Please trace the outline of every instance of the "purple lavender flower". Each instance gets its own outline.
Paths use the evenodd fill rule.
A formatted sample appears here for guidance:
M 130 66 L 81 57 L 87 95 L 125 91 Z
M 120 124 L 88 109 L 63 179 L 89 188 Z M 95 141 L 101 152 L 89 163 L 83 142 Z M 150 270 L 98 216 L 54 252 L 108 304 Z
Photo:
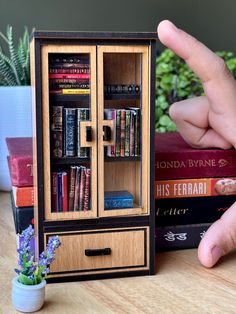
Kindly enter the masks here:
M 46 247 L 46 251 L 41 253 L 39 259 L 38 263 L 34 263 L 34 254 L 30 246 L 30 242 L 34 236 L 34 229 L 30 226 L 22 232 L 21 236 L 20 246 L 18 250 L 19 259 L 18 263 L 21 267 L 20 271 L 19 269 L 14 269 L 19 276 L 19 281 L 25 284 L 36 284 L 41 282 L 44 276 L 45 278 L 50 271 L 49 265 L 54 261 L 55 257 L 55 251 L 61 244 L 60 240 L 59 240 L 58 236 L 54 236 L 50 238 Z
M 24 239 L 25 243 L 29 243 L 29 242 L 34 236 L 34 230 L 32 226 L 31 225 L 23 231 L 21 235 L 23 238 L 24 236 Z
M 46 247 L 46 252 L 44 253 L 43 251 L 40 255 L 39 262 L 39 266 L 45 266 L 49 265 L 54 261 L 55 257 L 55 252 L 56 248 L 58 248 L 61 244 L 60 240 L 59 240 L 58 236 L 55 236 L 50 238 Z
M 47 246 L 48 247 L 50 247 L 54 249 L 54 250 L 60 246 L 61 244 L 61 243 L 58 236 L 54 236 L 50 238 L 49 239 Z

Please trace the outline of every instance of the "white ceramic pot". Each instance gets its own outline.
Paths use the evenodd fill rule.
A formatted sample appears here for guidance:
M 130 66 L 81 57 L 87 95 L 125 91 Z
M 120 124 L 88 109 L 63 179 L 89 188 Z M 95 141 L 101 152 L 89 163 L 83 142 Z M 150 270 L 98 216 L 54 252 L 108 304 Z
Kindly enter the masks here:
M 7 158 L 8 152 L 5 140 L 6 137 L 30 137 L 32 136 L 31 93 L 31 86 L 14 86 L 12 87 L 0 87 L 0 190 L 7 191 L 11 191 L 11 184 L 8 167 Z
M 12 281 L 12 302 L 16 310 L 23 312 L 33 312 L 37 311 L 43 306 L 45 298 L 45 290 L 46 282 L 44 279 L 40 284 L 36 285 L 25 285 L 18 282 L 18 277 L 15 277 Z

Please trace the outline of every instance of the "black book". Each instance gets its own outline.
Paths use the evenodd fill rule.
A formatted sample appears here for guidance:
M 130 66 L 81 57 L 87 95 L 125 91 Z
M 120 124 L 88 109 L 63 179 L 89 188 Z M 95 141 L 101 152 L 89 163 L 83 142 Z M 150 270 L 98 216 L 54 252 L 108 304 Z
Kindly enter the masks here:
M 211 223 L 202 223 L 204 224 L 199 224 L 181 225 L 173 226 L 157 227 L 155 231 L 155 235 L 156 251 L 167 251 L 171 250 L 184 249 L 197 248 L 206 231 L 210 227 Z
M 34 208 L 32 207 L 17 207 L 15 206 L 15 202 L 12 190 L 11 193 L 11 202 L 12 206 L 13 216 L 15 227 L 16 234 L 20 233 L 30 225 L 33 225 L 34 213 Z
M 228 196 L 201 197 L 181 198 L 157 199 L 155 201 L 156 216 L 155 220 L 156 222 L 156 226 L 185 225 L 187 224 L 206 223 L 211 223 L 216 220 L 220 218 L 223 213 L 234 203 L 236 199 L 236 195 L 232 195 Z

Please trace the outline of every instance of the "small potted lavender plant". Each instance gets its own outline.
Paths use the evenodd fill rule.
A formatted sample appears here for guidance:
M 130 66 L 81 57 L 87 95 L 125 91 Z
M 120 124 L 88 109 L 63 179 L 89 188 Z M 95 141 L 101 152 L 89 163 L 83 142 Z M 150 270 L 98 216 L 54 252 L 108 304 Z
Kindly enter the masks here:
M 45 278 L 48 274 L 50 270 L 49 268 L 50 264 L 54 261 L 55 257 L 55 251 L 61 244 L 58 236 L 54 236 L 50 238 L 47 244 L 45 252 L 41 253 L 38 261 L 36 263 L 34 260 L 34 253 L 31 247 L 32 240 L 34 237 L 34 229 L 30 226 L 21 233 L 21 239 L 18 251 L 19 260 L 18 263 L 21 269 L 15 269 L 17 275 L 12 281 L 12 301 L 14 306 L 18 311 L 25 312 L 34 312 L 38 310 L 43 306 L 45 295 L 45 289 L 46 283 Z

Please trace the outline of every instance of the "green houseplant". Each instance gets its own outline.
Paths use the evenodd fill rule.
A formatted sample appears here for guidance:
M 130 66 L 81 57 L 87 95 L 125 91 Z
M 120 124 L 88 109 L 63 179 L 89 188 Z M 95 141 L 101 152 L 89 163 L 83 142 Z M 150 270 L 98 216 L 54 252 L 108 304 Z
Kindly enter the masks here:
M 168 115 L 168 111 L 171 104 L 177 101 L 197 96 L 203 95 L 204 93 L 200 80 L 191 70 L 183 60 L 176 55 L 169 49 L 165 49 L 156 59 L 156 89 L 155 126 L 156 132 L 176 131 L 176 126 Z M 224 60 L 232 74 L 236 77 L 236 58 L 232 52 L 223 51 L 221 52 L 215 52 Z
M 0 106 L 1 110 L 0 121 L 0 190 L 10 191 L 11 185 L 7 162 L 7 149 L 5 141 L 5 137 L 15 137 L 32 136 L 31 109 L 30 67 L 29 46 L 29 34 L 26 27 L 22 36 L 18 41 L 14 39 L 12 26 L 8 26 L 5 34 L 0 31 Z
M 3 41 L 7 45 L 8 49 L 8 53 L 4 52 L 3 45 L 0 45 L 0 86 L 15 86 L 30 85 L 30 68 L 29 61 L 30 63 L 29 46 L 29 33 L 26 27 L 22 37 L 20 38 L 17 46 L 15 48 L 13 37 L 13 33 L 12 26 L 7 25 L 6 36 L 0 31 L 0 36 Z

